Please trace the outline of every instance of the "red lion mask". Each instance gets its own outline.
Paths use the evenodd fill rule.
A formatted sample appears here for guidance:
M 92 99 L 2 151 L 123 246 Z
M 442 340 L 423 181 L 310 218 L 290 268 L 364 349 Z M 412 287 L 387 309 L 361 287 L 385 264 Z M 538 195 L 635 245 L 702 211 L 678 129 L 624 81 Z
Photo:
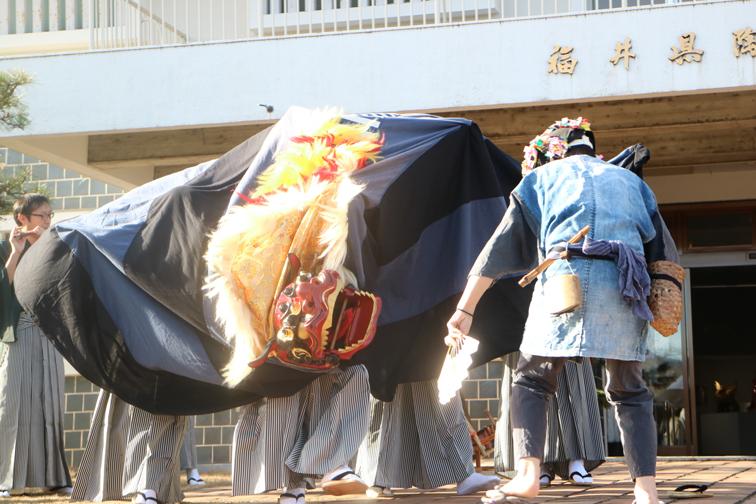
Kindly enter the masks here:
M 338 366 L 341 360 L 348 360 L 358 351 L 366 347 L 373 340 L 381 307 L 380 297 L 345 286 L 337 271 L 323 270 L 316 276 L 300 271 L 300 263 L 297 257 L 290 253 L 291 271 L 296 273 L 295 279 L 283 290 L 277 301 L 274 316 L 274 326 L 277 332 L 276 339 L 271 348 L 282 363 L 314 370 L 325 370 Z

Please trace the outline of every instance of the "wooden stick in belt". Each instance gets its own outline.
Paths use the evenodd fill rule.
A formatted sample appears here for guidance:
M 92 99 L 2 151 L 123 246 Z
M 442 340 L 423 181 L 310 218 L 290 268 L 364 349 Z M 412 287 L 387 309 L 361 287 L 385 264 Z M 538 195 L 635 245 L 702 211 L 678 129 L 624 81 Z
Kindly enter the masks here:
M 524 287 L 534 280 L 537 276 L 547 269 L 555 260 L 553 259 L 547 259 L 526 275 L 518 282 L 520 286 Z M 584 238 L 590 230 L 590 226 L 586 226 L 582 229 L 568 241 L 568 244 L 576 244 Z
M 483 457 L 486 455 L 488 451 L 481 441 L 471 422 L 468 417 L 467 422 L 469 431 L 472 439 L 474 443 L 479 449 Z

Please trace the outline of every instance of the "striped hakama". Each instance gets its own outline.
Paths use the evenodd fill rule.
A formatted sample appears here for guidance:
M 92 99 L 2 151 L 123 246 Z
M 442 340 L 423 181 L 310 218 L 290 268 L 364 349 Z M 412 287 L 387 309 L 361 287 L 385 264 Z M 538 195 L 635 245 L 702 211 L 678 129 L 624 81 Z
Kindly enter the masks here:
M 108 392 L 101 390 L 93 417 L 86 449 L 79 468 L 71 499 L 92 501 L 119 500 L 145 489 L 155 490 L 159 502 L 180 502 L 183 498 L 179 476 L 179 460 L 181 445 L 184 438 L 187 422 L 187 416 L 154 415 L 127 404 Z
M 439 403 L 437 380 L 399 384 L 393 402 L 383 402 L 372 398 L 370 426 L 358 453 L 356 471 L 370 486 L 430 489 L 462 481 L 475 472 L 470 435 L 459 394 L 444 406 Z
M 16 330 L 17 341 L 12 343 L 0 343 L 0 490 L 20 489 L 30 487 L 72 486 L 64 452 L 63 426 L 64 376 L 63 359 L 46 337 L 27 315 L 22 314 Z
M 188 420 L 187 428 L 180 454 L 180 470 L 194 469 L 198 467 L 195 433 L 195 416 L 190 416 Z
M 605 460 L 604 448 L 596 387 L 592 367 L 587 359 L 582 365 L 569 360 L 557 376 L 558 388 L 556 395 L 549 400 L 546 443 L 543 462 L 554 474 L 565 480 L 569 479 L 569 460 L 584 460 L 585 469 L 589 472 L 602 464 Z M 514 352 L 504 357 L 504 372 L 502 383 L 499 419 L 497 423 L 495 445 L 495 469 L 498 474 L 512 478 L 518 473 L 513 447 L 512 431 L 509 414 L 512 380 L 512 375 L 517 367 L 520 352 Z
M 251 495 L 282 488 L 314 488 L 314 480 L 348 463 L 354 456 L 366 432 L 369 418 L 370 395 L 367 371 L 362 364 L 322 375 L 302 390 L 289 397 L 262 399 L 242 408 L 234 434 L 232 469 L 232 495 Z

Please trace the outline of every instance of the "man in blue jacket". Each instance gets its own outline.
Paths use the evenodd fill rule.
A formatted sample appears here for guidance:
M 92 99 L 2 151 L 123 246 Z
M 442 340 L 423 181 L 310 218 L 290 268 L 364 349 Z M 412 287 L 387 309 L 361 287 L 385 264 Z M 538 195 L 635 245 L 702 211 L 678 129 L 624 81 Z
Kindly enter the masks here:
M 642 380 L 642 363 L 646 351 L 647 321 L 654 319 L 646 301 L 651 286 L 646 264 L 658 260 L 677 261 L 677 252 L 665 236 L 655 197 L 649 187 L 632 172 L 595 158 L 595 140 L 586 119 L 564 119 L 551 126 L 525 149 L 524 178 L 511 195 L 509 209 L 470 272 L 466 289 L 449 324 L 448 345 L 459 344 L 470 328 L 478 300 L 497 279 L 526 272 L 547 258 L 563 258 L 539 275 L 531 303 L 512 391 L 511 416 L 518 475 L 501 489 L 489 492 L 488 502 L 503 502 L 508 497 L 535 497 L 539 490 L 540 465 L 544 450 L 548 401 L 557 389 L 557 375 L 568 359 L 605 358 L 608 377 L 607 398 L 615 405 L 628 466 L 635 485 L 636 504 L 658 504 L 655 482 L 656 432 L 652 409 L 653 396 Z M 564 274 L 578 275 L 583 303 L 571 312 L 552 314 L 543 291 L 549 280 Z M 572 246 L 565 243 L 587 225 L 591 228 L 583 243 Z

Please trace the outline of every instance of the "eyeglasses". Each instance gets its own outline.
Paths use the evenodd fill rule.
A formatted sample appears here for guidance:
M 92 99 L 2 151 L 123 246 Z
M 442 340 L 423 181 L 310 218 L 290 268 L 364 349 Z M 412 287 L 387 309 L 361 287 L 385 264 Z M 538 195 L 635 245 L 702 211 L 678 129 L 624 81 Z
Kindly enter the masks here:
M 52 219 L 54 216 L 55 215 L 54 212 L 49 212 L 51 213 L 43 214 L 39 214 L 31 213 L 30 216 L 35 216 L 40 218 L 44 220 L 48 218 Z

